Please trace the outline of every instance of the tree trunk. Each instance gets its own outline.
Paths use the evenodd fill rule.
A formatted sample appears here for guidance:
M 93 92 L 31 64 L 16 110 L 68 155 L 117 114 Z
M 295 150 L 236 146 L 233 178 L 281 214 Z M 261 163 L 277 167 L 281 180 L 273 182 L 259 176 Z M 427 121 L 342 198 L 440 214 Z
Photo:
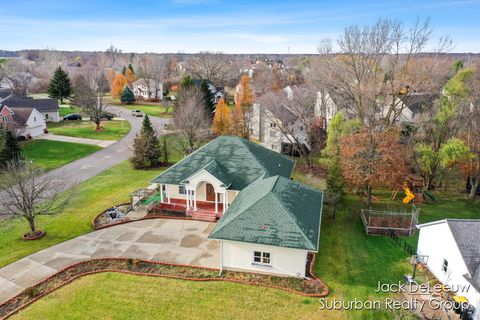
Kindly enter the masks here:
M 370 208 L 371 208 L 372 200 L 372 188 L 371 186 L 367 186 L 367 207 Z
M 60 100 L 60 104 L 63 104 L 63 97 L 61 95 Z
M 100 127 L 101 121 L 97 120 L 95 121 L 96 127 L 95 131 L 101 131 L 101 125 Z
M 36 229 L 34 218 L 27 218 L 29 225 L 29 226 L 31 230 L 32 234 L 35 233 Z
M 478 188 L 480 180 L 480 175 L 477 175 L 477 176 L 474 183 L 473 184 L 473 179 L 470 178 L 470 182 L 471 188 L 469 195 L 469 199 L 475 199 L 476 195 L 476 192 Z

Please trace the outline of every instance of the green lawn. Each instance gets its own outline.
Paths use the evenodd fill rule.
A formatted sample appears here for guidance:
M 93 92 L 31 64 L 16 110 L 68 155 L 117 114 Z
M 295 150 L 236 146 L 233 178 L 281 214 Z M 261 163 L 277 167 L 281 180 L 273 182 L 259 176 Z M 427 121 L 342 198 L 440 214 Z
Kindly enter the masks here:
M 103 121 L 101 124 L 104 130 L 100 131 L 95 131 L 95 125 L 92 121 L 88 121 L 64 121 L 57 123 L 48 123 L 48 127 L 49 133 L 60 135 L 103 140 L 117 140 L 122 138 L 129 132 L 131 127 L 128 121 L 115 120 L 107 121 Z
M 81 114 L 82 116 L 83 117 L 88 118 L 88 117 L 83 111 L 81 108 L 73 107 L 73 108 L 69 106 L 65 105 L 66 106 L 61 106 L 59 110 L 59 114 L 61 118 L 69 114 L 75 113 L 76 114 Z
M 20 143 L 23 151 L 23 156 L 30 161 L 46 170 L 50 170 L 61 166 L 95 152 L 103 148 L 98 146 L 92 145 L 45 140 L 31 140 Z
M 103 273 L 99 274 L 83 277 L 43 298 L 16 315 L 11 319 L 171 319 L 285 319 L 344 319 L 341 313 L 332 311 L 319 311 L 316 299 L 308 298 L 278 290 L 223 282 L 197 282 L 129 275 L 113 273 Z
M 158 175 L 161 170 L 133 170 L 128 160 L 79 185 L 77 191 L 67 209 L 55 216 L 43 216 L 38 219 L 39 228 L 47 231 L 46 236 L 39 240 L 27 242 L 22 240 L 22 234 L 29 230 L 27 224 L 22 220 L 9 220 L 0 222 L 0 267 L 4 266 L 30 254 L 91 231 L 91 222 L 94 217 L 107 208 L 116 204 L 128 201 L 130 192 L 147 185 L 149 180 Z
M 144 113 L 150 115 L 148 116 L 153 116 L 167 118 L 171 118 L 173 115 L 173 107 L 168 108 L 168 113 L 166 107 L 162 105 L 153 103 L 147 103 L 149 102 L 143 103 L 139 102 L 131 105 L 122 104 L 118 99 L 112 99 L 110 103 L 130 110 L 140 110 Z

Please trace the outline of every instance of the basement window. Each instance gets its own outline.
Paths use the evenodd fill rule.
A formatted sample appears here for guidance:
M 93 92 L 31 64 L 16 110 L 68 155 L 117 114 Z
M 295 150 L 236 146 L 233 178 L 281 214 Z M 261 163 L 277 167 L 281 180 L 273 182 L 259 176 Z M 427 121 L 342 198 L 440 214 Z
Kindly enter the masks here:
M 254 259 L 253 263 L 256 264 L 267 265 L 271 265 L 271 254 L 268 252 L 254 251 Z

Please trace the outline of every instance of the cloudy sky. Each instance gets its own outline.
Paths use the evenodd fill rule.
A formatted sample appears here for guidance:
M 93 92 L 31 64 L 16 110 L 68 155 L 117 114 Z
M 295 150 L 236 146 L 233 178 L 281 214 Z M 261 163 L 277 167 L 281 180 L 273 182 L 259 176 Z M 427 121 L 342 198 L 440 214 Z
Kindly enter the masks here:
M 288 53 L 315 53 L 320 39 L 328 37 L 335 39 L 344 28 L 351 24 L 368 25 L 380 18 L 398 19 L 409 25 L 418 18 L 422 19 L 430 17 L 436 36 L 450 36 L 454 42 L 454 52 L 480 52 L 480 1 L 468 0 L 405 0 L 399 1 L 295 0 L 260 1 L 242 0 L 237 1 L 207 0 L 167 0 L 163 1 L 143 0 L 48 0 L 0 0 L 0 49 L 6 50 L 51 48 L 61 50 L 103 50 L 112 45 L 125 51 L 144 52 L 197 52 L 203 50 L 221 51 L 228 53 Z

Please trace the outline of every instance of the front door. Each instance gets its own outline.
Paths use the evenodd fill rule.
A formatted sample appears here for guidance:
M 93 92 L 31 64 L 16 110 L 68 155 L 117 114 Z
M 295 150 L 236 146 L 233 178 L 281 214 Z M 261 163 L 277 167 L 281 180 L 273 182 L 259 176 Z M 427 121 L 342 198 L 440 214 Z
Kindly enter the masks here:
M 207 183 L 206 186 L 206 200 L 209 201 L 215 201 L 215 193 L 214 188 L 211 184 Z

